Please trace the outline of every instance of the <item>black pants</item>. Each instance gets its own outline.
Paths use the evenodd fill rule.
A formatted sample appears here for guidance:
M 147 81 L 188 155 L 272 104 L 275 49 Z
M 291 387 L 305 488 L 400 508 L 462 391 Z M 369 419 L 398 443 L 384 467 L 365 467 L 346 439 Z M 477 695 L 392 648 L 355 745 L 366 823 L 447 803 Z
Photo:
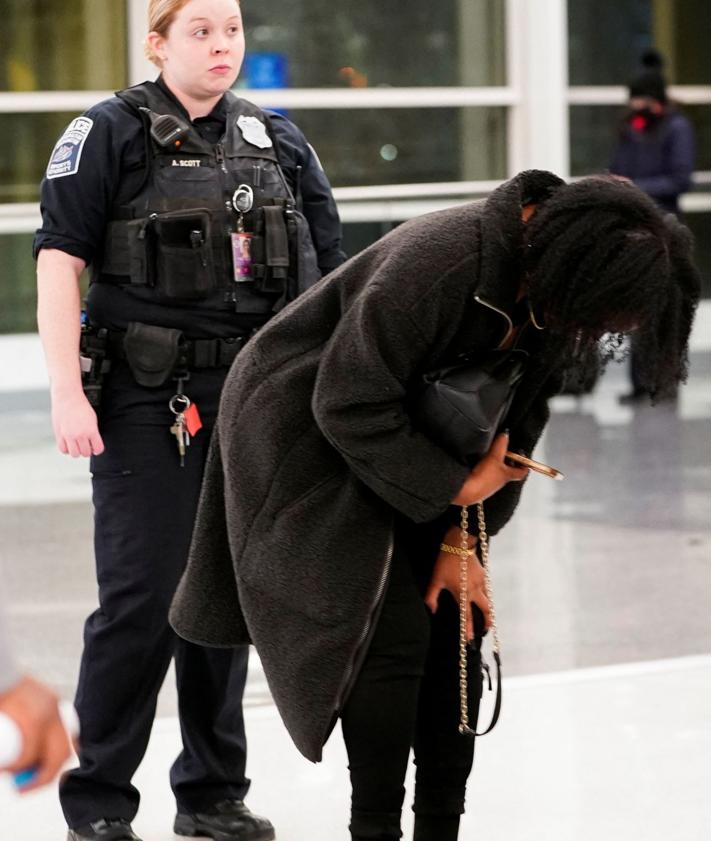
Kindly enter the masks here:
M 76 704 L 81 724 L 80 767 L 67 774 L 60 787 L 61 802 L 69 827 L 78 827 L 103 817 L 133 819 L 138 809 L 139 793 L 130 782 L 144 755 L 150 735 L 158 693 L 171 660 L 175 658 L 183 749 L 171 769 L 171 783 L 180 811 L 199 810 L 227 797 L 244 798 L 250 784 L 245 775 L 246 753 L 242 705 L 249 649 L 222 650 L 205 648 L 179 640 L 167 623 L 169 606 L 186 561 L 209 439 L 225 371 L 212 370 L 194 374 L 184 390 L 197 404 L 206 426 L 192 441 L 181 469 L 175 438 L 168 432 L 173 417 L 167 405 L 176 384 L 157 389 L 137 387 L 127 369 L 117 368 L 103 397 L 100 426 L 106 449 L 103 455 L 92 458 L 95 548 L 100 607 L 87 619 Z
M 354 841 L 390 841 L 401 837 L 400 822 L 404 793 L 404 780 L 411 747 L 417 768 L 414 805 L 417 839 L 439 841 L 456 837 L 459 816 L 464 812 L 465 786 L 473 764 L 474 739 L 458 733 L 459 715 L 459 616 L 456 601 L 448 594 L 441 594 L 438 612 L 432 617 L 422 601 L 445 526 L 420 527 L 400 520 L 396 528 L 395 550 L 389 585 L 369 651 L 342 716 L 342 728 L 348 753 L 352 790 L 351 834 Z M 469 648 L 469 724 L 476 727 L 481 691 L 481 661 L 478 648 Z

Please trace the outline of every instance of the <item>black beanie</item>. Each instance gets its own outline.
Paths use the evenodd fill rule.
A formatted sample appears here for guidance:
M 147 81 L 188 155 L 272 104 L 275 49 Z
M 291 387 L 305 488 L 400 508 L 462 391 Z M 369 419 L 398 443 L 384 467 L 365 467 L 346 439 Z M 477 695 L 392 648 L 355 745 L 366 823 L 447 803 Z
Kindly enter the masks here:
M 641 62 L 644 69 L 638 76 L 633 79 L 629 85 L 629 97 L 649 97 L 663 104 L 667 104 L 666 80 L 663 74 L 664 59 L 656 49 L 649 49 L 642 55 Z

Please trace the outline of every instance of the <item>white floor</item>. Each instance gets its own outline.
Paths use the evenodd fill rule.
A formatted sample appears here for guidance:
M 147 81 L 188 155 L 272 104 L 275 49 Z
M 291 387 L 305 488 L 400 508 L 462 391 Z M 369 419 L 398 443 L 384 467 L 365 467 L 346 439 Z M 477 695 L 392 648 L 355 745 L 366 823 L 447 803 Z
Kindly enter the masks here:
M 501 723 L 492 734 L 480 740 L 461 839 L 496 841 L 705 841 L 711 840 L 711 655 L 508 679 L 505 683 L 505 706 Z M 268 705 L 247 710 L 252 785 L 249 806 L 274 820 L 278 841 L 343 841 L 347 839 L 348 788 L 343 743 L 337 730 L 327 747 L 324 763 L 314 766 L 302 758 L 291 745 L 274 708 Z M 147 756 L 137 776 L 144 803 L 134 826 L 145 841 L 174 841 L 171 829 L 173 805 L 166 775 L 179 741 L 176 720 L 166 717 L 157 721 Z M 0 786 L 1 841 L 53 841 L 64 838 L 64 827 L 54 790 L 18 798 L 5 779 Z M 411 815 L 405 808 L 405 839 L 411 834 Z

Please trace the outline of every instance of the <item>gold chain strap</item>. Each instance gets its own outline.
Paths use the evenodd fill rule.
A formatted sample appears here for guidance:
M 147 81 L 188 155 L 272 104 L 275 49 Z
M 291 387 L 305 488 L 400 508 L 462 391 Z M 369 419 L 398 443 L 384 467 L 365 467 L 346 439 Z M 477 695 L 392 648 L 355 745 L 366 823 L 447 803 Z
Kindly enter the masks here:
M 467 635 L 466 630 L 468 613 L 470 609 L 468 594 L 468 557 L 462 555 L 460 566 L 460 596 L 459 600 L 460 616 L 459 661 L 460 703 L 460 716 L 459 733 L 475 736 L 475 731 L 469 726 L 468 703 Z M 490 605 L 491 627 L 493 638 L 493 649 L 496 654 L 500 654 L 500 643 L 495 609 L 492 593 L 492 585 L 489 560 L 489 549 L 484 508 L 483 503 L 478 503 L 477 508 L 480 553 L 485 579 L 485 592 Z M 469 526 L 469 514 L 467 506 L 461 508 L 461 550 L 468 550 Z
M 460 563 L 460 582 L 459 605 L 460 621 L 459 626 L 459 676 L 460 698 L 460 716 L 459 733 L 469 735 L 475 735 L 474 731 L 469 727 L 468 702 L 467 636 L 466 629 L 469 606 L 468 591 L 468 555 L 461 554 Z M 468 550 L 468 509 L 465 505 L 461 507 L 461 549 L 464 551 Z

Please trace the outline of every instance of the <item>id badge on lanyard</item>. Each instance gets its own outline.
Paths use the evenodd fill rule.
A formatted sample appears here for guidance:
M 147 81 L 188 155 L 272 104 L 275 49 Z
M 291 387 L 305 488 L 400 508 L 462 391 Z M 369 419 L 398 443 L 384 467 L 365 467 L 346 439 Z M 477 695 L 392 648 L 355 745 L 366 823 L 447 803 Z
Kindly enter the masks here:
M 239 283 L 253 280 L 252 271 L 251 244 L 252 234 L 244 232 L 231 233 L 231 236 L 234 276 L 235 282 Z
M 242 183 L 233 195 L 232 202 L 233 207 L 238 214 L 237 231 L 230 234 L 233 263 L 234 282 L 238 283 L 249 282 L 253 280 L 251 247 L 253 234 L 244 231 L 244 214 L 252 209 L 254 201 L 253 189 L 248 185 Z

